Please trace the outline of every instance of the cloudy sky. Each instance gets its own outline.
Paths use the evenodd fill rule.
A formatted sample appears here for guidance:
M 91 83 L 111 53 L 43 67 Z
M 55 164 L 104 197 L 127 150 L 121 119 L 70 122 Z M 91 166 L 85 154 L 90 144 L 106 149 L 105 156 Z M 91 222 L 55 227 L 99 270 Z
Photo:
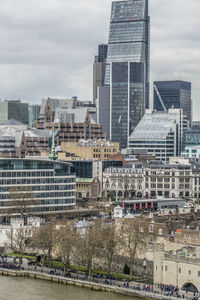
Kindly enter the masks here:
M 99 43 L 107 43 L 108 35 L 111 0 L 16 0 L 0 0 L 0 99 L 22 99 L 34 103 L 40 103 L 42 97 L 66 97 L 77 96 L 81 99 L 92 99 L 92 64 Z M 151 80 L 180 79 L 191 81 L 193 86 L 194 114 L 194 119 L 200 119 L 200 85 L 199 81 L 200 77 L 200 0 L 150 0 L 151 28 Z

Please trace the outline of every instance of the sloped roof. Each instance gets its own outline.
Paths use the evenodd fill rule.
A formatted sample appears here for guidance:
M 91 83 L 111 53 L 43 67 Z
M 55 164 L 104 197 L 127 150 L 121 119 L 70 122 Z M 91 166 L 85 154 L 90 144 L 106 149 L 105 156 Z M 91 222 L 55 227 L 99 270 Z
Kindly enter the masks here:
M 8 120 L 0 123 L 0 127 L 2 125 L 17 125 L 21 126 L 22 125 L 26 125 L 16 120 L 11 118 L 11 119 Z
M 67 122 L 78 123 L 85 123 L 86 118 L 88 109 L 83 107 L 80 108 L 72 109 L 61 110 L 59 109 L 56 110 L 54 123 L 64 122 L 69 123 Z
M 175 113 L 163 112 L 154 112 L 150 113 L 146 113 L 133 132 L 130 137 L 129 140 L 144 140 L 142 141 L 149 140 L 165 140 L 170 132 L 172 131 L 176 123 L 177 118 L 177 114 Z

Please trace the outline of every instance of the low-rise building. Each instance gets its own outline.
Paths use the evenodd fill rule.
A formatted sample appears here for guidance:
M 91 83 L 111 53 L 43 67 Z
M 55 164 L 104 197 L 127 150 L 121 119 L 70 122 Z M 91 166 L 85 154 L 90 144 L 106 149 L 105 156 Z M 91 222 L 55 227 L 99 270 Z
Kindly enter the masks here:
M 80 199 L 96 199 L 100 196 L 101 192 L 101 184 L 98 178 L 76 178 L 76 196 L 77 200 Z
M 200 156 L 200 144 L 197 146 L 186 146 L 184 151 L 181 154 L 182 157 L 188 158 L 193 160 L 197 162 L 199 162 Z
M 77 159 L 91 159 L 104 160 L 108 159 L 108 157 L 119 152 L 119 143 L 114 143 L 104 140 L 90 140 L 84 141 L 86 140 L 81 140 L 78 142 L 62 142 L 61 145 L 61 149 L 64 153 L 59 154 L 60 158 L 67 153 L 72 154 L 72 160 L 75 155 L 76 160 Z
M 71 164 L 63 161 L 51 161 L 47 159 L 38 159 L 34 158 L 30 159 L 21 159 L 13 158 L 3 159 L 0 159 L 0 215 L 3 222 L 12 216 L 29 215 L 27 216 L 37 215 L 42 216 L 54 214 L 62 214 L 66 211 L 74 208 L 76 204 L 76 188 L 75 175 L 73 167 Z

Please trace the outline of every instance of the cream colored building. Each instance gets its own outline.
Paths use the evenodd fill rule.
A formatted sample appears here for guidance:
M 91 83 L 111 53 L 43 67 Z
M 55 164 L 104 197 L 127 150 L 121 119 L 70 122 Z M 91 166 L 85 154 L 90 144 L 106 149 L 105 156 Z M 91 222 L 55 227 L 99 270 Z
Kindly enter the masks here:
M 90 140 L 84 141 L 86 140 L 81 140 L 78 142 L 62 142 L 61 145 L 61 153 L 59 153 L 59 158 L 66 159 L 66 154 L 71 154 L 71 160 L 72 159 L 93 159 L 104 160 L 108 159 L 109 156 L 116 154 L 120 151 L 119 148 L 119 143 L 115 143 L 104 140 Z M 70 158 L 68 155 L 67 159 L 69 159 Z
M 156 244 L 154 250 L 154 284 L 161 284 L 177 286 L 181 290 L 186 290 L 193 292 L 200 290 L 200 248 L 191 246 L 183 246 L 178 250 L 166 251 L 163 244 Z

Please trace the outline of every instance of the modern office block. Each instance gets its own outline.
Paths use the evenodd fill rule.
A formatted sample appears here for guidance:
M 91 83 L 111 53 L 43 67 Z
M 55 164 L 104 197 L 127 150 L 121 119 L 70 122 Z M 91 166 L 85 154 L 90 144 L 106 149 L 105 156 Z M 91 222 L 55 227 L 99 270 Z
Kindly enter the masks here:
M 34 128 L 35 126 L 35 121 L 38 120 L 40 114 L 40 110 L 41 106 L 39 105 L 29 105 L 29 127 Z
M 24 103 L 19 100 L 6 100 L 4 101 L 0 101 L 0 123 L 3 122 L 4 122 L 10 119 L 14 119 L 24 124 L 28 124 L 28 103 Z
M 104 86 L 110 88 L 110 93 L 106 100 L 110 105 L 110 116 L 109 121 L 106 117 L 106 128 L 108 120 L 110 124 L 109 129 L 109 138 L 114 141 L 120 143 L 121 148 L 126 148 L 128 144 L 128 138 L 132 131 L 138 123 L 144 114 L 145 108 L 149 108 L 149 45 L 150 47 L 149 31 L 148 0 L 130 0 L 128 1 L 116 1 L 112 3 L 108 49 L 106 63 Z M 105 93 L 100 92 L 98 97 L 99 119 L 104 128 L 103 119 L 105 118 L 101 115 L 107 114 L 105 106 Z
M 192 109 L 191 88 L 191 84 L 190 82 L 182 81 L 155 81 L 154 84 L 157 87 L 166 109 L 175 108 L 179 109 L 183 109 L 184 116 L 185 114 L 191 124 L 192 118 Z M 163 111 L 163 107 L 159 99 L 157 94 L 154 89 L 154 109 L 158 111 Z
M 15 216 L 20 216 L 21 214 L 20 204 L 16 204 L 16 200 L 12 205 L 10 205 L 13 198 L 19 201 L 23 201 L 22 194 L 26 194 L 26 205 L 22 204 L 24 208 L 23 213 L 24 216 L 33 215 L 42 215 L 61 214 L 68 210 L 70 210 L 74 208 L 76 204 L 76 186 L 75 180 L 76 178 L 72 164 L 61 161 L 50 161 L 47 159 L 13 159 L 15 158 L 6 159 L 0 158 L 0 184 L 1 188 L 0 199 L 0 217 L 7 216 L 11 217 L 14 213 Z
M 185 128 L 185 117 L 181 109 L 171 109 L 165 112 L 162 112 L 147 110 L 144 116 L 129 138 L 129 147 L 133 148 L 136 150 L 143 149 L 147 150 L 147 153 L 155 156 L 164 162 L 169 162 L 170 157 L 179 156 L 182 150 L 183 137 L 183 133 Z
M 105 133 L 107 141 L 108 140 L 110 140 L 110 86 L 104 86 L 98 88 L 98 95 L 96 103 L 97 109 L 97 122 L 98 124 L 102 124 L 102 131 Z
M 144 79 L 145 73 L 144 63 L 136 63 L 126 62 L 124 63 L 112 63 L 110 90 L 111 88 L 110 115 L 110 139 L 115 142 L 119 141 L 121 148 L 126 148 L 128 144 L 128 138 L 143 116 L 145 111 L 144 99 L 145 89 Z

